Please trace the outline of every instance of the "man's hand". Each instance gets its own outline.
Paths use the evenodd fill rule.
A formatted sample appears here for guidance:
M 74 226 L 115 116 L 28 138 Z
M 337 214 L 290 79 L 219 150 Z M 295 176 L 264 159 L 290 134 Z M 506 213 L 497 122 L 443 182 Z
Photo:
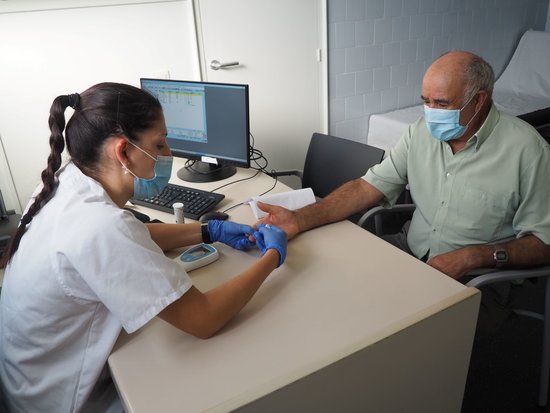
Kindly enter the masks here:
M 353 214 L 372 206 L 380 201 L 383 197 L 383 193 L 381 192 L 362 178 L 358 178 L 347 182 L 319 201 L 293 211 L 281 207 L 258 202 L 257 205 L 263 211 L 268 213 L 268 216 L 258 221 L 257 225 L 261 223 L 276 225 L 287 233 L 289 241 L 299 233 L 307 231 L 317 227 L 342 220 Z
M 282 207 L 263 203 L 258 200 L 257 205 L 260 209 L 268 214 L 267 216 L 259 220 L 255 225 L 262 224 L 272 224 L 285 231 L 289 240 L 296 236 L 300 232 L 297 218 L 294 212 Z
M 472 270 L 478 267 L 475 259 L 476 253 L 475 248 L 469 247 L 465 247 L 446 253 L 434 257 L 427 261 L 427 264 L 440 271 L 454 279 L 458 279 L 465 275 Z

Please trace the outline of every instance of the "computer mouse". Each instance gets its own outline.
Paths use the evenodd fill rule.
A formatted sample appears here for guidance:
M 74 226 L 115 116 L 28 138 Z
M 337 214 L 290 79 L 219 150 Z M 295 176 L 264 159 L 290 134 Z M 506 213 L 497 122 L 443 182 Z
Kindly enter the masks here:
M 229 216 L 228 214 L 220 211 L 209 211 L 211 212 L 207 212 L 200 217 L 199 220 L 201 222 L 206 222 L 210 220 L 226 220 L 230 217 Z
M 151 220 L 149 216 L 145 214 L 131 208 L 122 208 L 130 212 L 139 220 L 144 223 L 149 223 Z

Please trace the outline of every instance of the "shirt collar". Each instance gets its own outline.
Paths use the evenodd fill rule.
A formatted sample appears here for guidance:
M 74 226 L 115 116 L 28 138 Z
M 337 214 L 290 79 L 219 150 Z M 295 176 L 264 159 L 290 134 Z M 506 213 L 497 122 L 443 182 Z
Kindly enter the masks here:
M 500 116 L 498 111 L 492 102 L 490 110 L 484 122 L 480 128 L 467 142 L 473 144 L 475 141 L 476 148 L 476 152 L 480 147 L 492 133 L 494 128 L 498 122 Z

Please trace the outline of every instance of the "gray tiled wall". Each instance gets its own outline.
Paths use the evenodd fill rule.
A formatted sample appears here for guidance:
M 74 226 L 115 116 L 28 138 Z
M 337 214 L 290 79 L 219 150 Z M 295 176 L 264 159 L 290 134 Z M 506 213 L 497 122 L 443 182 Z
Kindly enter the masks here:
M 335 135 L 366 143 L 369 116 L 373 113 L 380 113 L 420 103 L 421 82 L 424 71 L 435 58 L 445 51 L 455 49 L 469 50 L 482 56 L 492 64 L 497 76 L 501 73 L 512 54 L 522 33 L 528 29 L 545 30 L 549 0 L 328 0 L 329 68 L 329 118 L 330 132 Z

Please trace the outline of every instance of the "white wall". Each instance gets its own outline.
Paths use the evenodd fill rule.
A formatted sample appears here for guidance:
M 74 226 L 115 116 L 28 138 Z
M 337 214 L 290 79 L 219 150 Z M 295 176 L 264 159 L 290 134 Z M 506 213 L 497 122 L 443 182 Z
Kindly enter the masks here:
M 173 79 L 200 80 L 200 73 L 196 44 L 192 0 L 164 2 L 37 11 L 33 12 L 4 13 L 0 4 L 0 133 L 19 202 L 15 198 L 7 174 L 8 169 L 0 147 L 0 185 L 8 208 L 19 210 L 25 206 L 40 179 L 40 172 L 44 169 L 49 151 L 48 141 L 49 135 L 48 116 L 51 103 L 57 95 L 79 92 L 98 82 L 109 81 L 121 82 L 139 86 L 139 78 L 161 76 L 168 71 Z M 84 2 L 41 0 L 40 7 L 76 4 Z M 88 4 L 100 3 L 88 0 Z

